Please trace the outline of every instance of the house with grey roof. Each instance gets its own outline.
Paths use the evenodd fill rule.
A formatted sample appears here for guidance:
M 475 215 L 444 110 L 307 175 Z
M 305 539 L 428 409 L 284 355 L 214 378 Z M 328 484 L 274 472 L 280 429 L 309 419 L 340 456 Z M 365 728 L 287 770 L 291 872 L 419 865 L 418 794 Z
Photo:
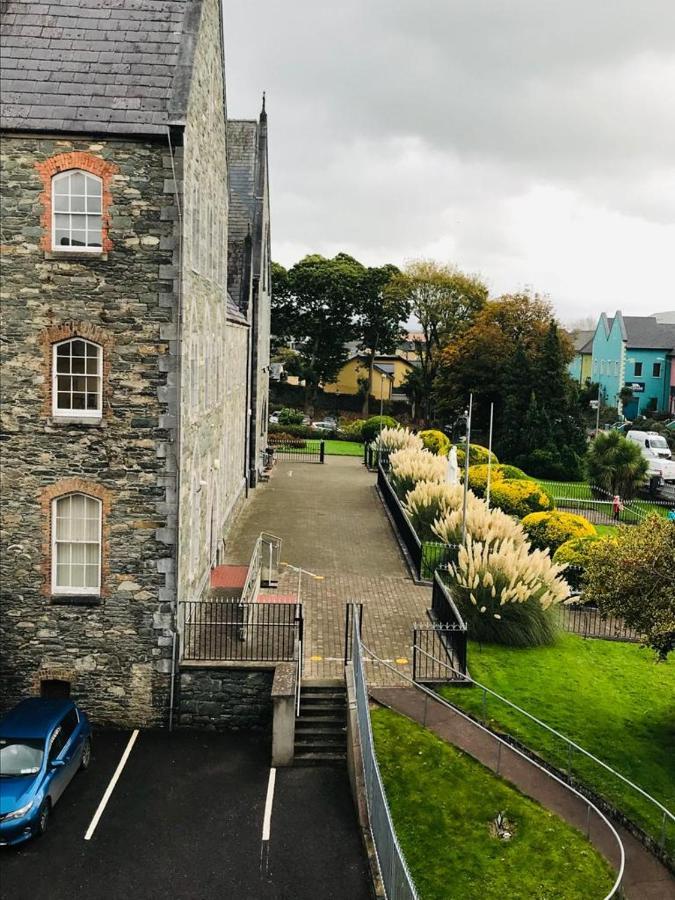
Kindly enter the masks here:
M 618 310 L 612 318 L 602 313 L 592 339 L 590 381 L 599 383 L 603 403 L 616 407 L 631 421 L 639 415 L 647 415 L 651 412 L 675 414 L 675 325 L 658 321 L 655 316 L 625 316 Z
M 267 115 L 251 126 L 254 154 L 231 150 L 226 105 L 222 0 L 43 0 L 2 0 L 0 41 L 4 327 L 2 389 L 3 431 L 3 540 L 0 633 L 4 654 L 0 700 L 8 705 L 27 693 L 75 693 L 96 721 L 125 725 L 162 725 L 167 723 L 175 669 L 180 665 L 181 627 L 178 601 L 199 599 L 208 587 L 211 569 L 221 561 L 228 531 L 259 470 L 260 445 L 250 437 L 265 435 L 269 321 L 269 205 L 260 201 L 261 177 L 267 190 Z M 230 246 L 247 226 L 248 255 L 230 275 Z M 240 187 L 250 171 L 251 189 Z

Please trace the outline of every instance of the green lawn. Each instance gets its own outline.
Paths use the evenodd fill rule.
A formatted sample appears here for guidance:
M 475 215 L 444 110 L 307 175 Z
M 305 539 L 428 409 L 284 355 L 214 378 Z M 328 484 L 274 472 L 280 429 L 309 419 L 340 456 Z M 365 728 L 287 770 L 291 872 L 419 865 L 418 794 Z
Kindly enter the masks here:
M 363 444 L 349 441 L 331 440 L 325 440 L 325 451 L 326 455 L 346 456 L 354 456 L 363 458 L 364 453 Z
M 372 720 L 376 751 L 394 823 L 406 859 L 422 900 L 567 900 L 593 900 L 605 897 L 615 880 L 610 867 L 578 831 L 522 794 L 467 755 L 444 742 L 419 725 L 387 709 L 373 709 Z M 513 838 L 507 842 L 491 834 L 490 824 L 501 811 L 513 826 Z
M 613 525 L 609 525 L 595 524 L 595 527 L 598 534 L 604 537 L 610 537 L 615 535 L 618 531 L 618 527 Z
M 470 643 L 468 661 L 471 676 L 578 743 L 671 809 L 675 808 L 675 659 L 656 664 L 653 651 L 631 644 L 581 638 L 570 634 L 561 634 L 555 646 L 522 649 Z M 572 757 L 573 774 L 622 810 L 656 838 L 660 839 L 662 815 L 630 788 L 577 752 Z M 568 769 L 568 751 L 564 743 L 495 698 L 487 696 L 487 715 L 492 725 L 511 734 L 563 770 Z M 451 701 L 482 717 L 482 692 L 478 689 L 456 689 L 445 687 L 440 692 Z M 668 827 L 668 847 L 675 852 L 675 827 Z
M 603 503 L 594 499 L 589 485 L 584 482 L 563 482 L 535 479 L 545 489 L 554 497 L 562 497 L 569 498 L 574 501 L 568 504 L 570 510 L 573 506 L 579 514 L 583 514 L 585 509 L 593 509 L 612 517 L 613 513 L 611 502 Z M 634 499 L 626 502 L 635 509 L 624 509 L 621 514 L 621 522 L 632 524 L 639 522 L 642 516 L 655 512 L 665 518 L 668 511 L 668 505 L 652 503 L 648 500 L 640 499 Z M 641 515 L 637 514 L 634 510 L 638 511 Z M 556 500 L 556 506 L 560 505 Z

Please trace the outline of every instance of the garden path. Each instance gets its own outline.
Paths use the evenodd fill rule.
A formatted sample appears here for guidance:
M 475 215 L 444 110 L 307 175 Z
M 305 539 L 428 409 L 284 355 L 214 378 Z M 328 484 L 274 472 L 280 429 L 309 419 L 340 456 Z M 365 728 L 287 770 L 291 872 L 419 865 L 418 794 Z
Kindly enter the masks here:
M 279 461 L 268 484 L 260 486 L 237 522 L 227 544 L 227 563 L 247 563 L 260 531 L 270 532 L 283 538 L 282 560 L 323 577 L 320 581 L 303 574 L 300 588 L 305 620 L 305 678 L 318 679 L 343 678 L 345 604 L 352 602 L 364 603 L 363 636 L 373 652 L 410 676 L 411 628 L 415 622 L 424 622 L 431 599 L 430 589 L 413 583 L 375 488 L 375 479 L 358 458 L 328 456 L 324 465 Z M 297 594 L 298 575 L 283 568 L 278 589 L 279 594 Z M 370 673 L 379 685 L 396 684 L 396 675 L 381 669 Z

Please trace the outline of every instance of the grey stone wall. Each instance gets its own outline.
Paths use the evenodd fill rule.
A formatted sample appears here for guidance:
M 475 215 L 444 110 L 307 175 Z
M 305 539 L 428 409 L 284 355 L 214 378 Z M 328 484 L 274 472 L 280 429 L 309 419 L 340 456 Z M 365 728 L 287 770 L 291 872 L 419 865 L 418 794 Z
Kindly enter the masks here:
M 73 691 L 96 721 L 123 724 L 157 724 L 165 722 L 168 708 L 172 607 L 165 594 L 165 572 L 173 567 L 172 548 L 163 538 L 175 528 L 169 496 L 174 476 L 166 449 L 172 438 L 166 424 L 166 357 L 175 331 L 171 281 L 167 275 L 175 242 L 172 192 L 164 190 L 171 175 L 164 145 L 147 142 L 4 136 L 2 154 L 3 281 L 2 286 L 2 533 L 0 633 L 3 655 L 0 703 L 6 705 L 38 690 L 41 676 L 51 673 L 72 681 Z M 56 256 L 41 249 L 42 183 L 34 164 L 71 150 L 83 151 L 113 163 L 120 169 L 111 181 L 110 251 L 102 256 Z M 109 500 L 102 538 L 107 562 L 100 601 L 94 607 L 54 605 L 49 583 L 49 518 L 39 500 L 45 489 L 71 478 L 101 486 Z M 47 397 L 50 347 L 44 335 L 68 323 L 98 329 L 105 339 L 104 418 L 97 424 L 71 424 L 52 421 Z
M 181 670 L 179 681 L 177 722 L 179 727 L 213 730 L 270 729 L 272 720 L 272 703 L 271 694 L 274 669 L 259 670 L 219 668 L 192 668 Z

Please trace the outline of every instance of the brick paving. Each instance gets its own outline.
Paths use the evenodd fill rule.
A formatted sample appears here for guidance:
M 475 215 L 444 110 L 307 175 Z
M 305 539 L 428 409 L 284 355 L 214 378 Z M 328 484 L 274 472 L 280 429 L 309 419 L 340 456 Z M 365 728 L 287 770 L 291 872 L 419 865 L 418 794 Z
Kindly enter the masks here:
M 351 601 L 364 603 L 363 641 L 373 652 L 410 677 L 411 630 L 413 623 L 427 621 L 426 611 L 432 598 L 430 588 L 413 583 L 375 489 L 375 478 L 356 457 L 327 457 L 325 464 L 278 462 L 269 483 L 258 489 L 238 521 L 227 545 L 227 563 L 246 564 L 261 530 L 283 538 L 281 560 L 323 576 L 321 581 L 302 575 L 301 598 L 305 619 L 304 676 L 311 680 L 343 677 L 345 605 Z M 369 682 L 382 686 L 402 684 L 395 674 L 374 665 L 369 672 Z M 278 590 L 279 594 L 297 594 L 298 574 L 282 569 Z

